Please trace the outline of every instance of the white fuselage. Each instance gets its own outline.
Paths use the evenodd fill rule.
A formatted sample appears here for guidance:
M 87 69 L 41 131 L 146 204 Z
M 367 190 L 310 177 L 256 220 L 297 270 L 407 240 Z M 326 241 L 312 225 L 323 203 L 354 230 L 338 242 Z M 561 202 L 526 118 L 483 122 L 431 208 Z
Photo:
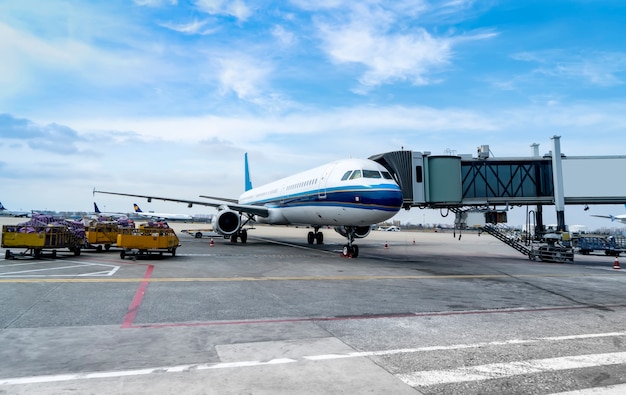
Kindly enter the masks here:
M 376 162 L 365 159 L 349 159 L 333 162 L 250 190 L 241 195 L 239 204 L 264 206 L 269 210 L 268 218 L 257 218 L 257 221 L 270 224 L 292 224 L 322 226 L 363 226 L 382 222 L 394 216 L 402 207 L 402 194 L 398 185 L 389 174 L 386 169 Z

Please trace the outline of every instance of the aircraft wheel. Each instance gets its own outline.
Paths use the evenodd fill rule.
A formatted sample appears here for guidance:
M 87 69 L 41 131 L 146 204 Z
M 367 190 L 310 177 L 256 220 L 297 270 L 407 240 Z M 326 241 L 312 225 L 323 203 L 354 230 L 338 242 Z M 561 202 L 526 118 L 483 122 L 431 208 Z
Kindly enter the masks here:
M 352 256 L 353 258 L 357 258 L 359 255 L 359 249 L 358 245 L 353 245 L 352 248 L 353 249 Z
M 315 234 L 313 232 L 309 232 L 307 236 L 307 240 L 308 244 L 313 244 L 315 239 Z
M 317 244 L 321 245 L 322 244 L 323 244 L 324 239 L 323 234 L 324 233 L 318 232 L 315 236 Z
M 348 257 L 350 254 L 350 248 L 347 244 L 343 246 L 342 253 L 344 257 Z
M 230 236 L 230 239 L 231 243 L 237 243 L 237 236 L 238 235 L 234 234 Z
M 247 230 L 242 230 L 240 236 L 241 243 L 243 243 L 243 244 L 247 243 L 247 239 L 248 235 L 247 234 Z

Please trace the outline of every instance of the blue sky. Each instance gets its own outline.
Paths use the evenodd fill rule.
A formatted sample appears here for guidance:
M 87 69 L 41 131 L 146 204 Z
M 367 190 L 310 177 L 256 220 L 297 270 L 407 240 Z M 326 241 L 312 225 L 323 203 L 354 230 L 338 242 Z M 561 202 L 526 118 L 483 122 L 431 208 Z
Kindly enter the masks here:
M 460 0 L 353 1 L 349 0 L 293 1 L 145 0 L 75 1 L 4 0 L 0 4 L 0 200 L 11 209 L 91 210 L 93 188 L 187 198 L 203 194 L 237 197 L 243 190 L 243 152 L 249 152 L 254 183 L 258 185 L 338 158 L 361 157 L 403 148 L 417 151 L 475 153 L 478 145 L 489 144 L 495 157 L 529 156 L 531 143 L 539 143 L 542 154 L 551 149 L 550 136 L 561 135 L 561 151 L 568 155 L 626 155 L 626 43 L 626 3 L 620 0 L 482 1 Z M 109 210 L 129 210 L 131 200 L 100 195 L 94 199 Z M 605 225 L 577 207 L 566 209 L 567 222 Z M 148 209 L 196 213 L 202 209 L 153 201 Z M 597 207 L 592 212 L 622 214 L 623 206 Z M 414 222 L 422 222 L 423 210 L 402 214 Z

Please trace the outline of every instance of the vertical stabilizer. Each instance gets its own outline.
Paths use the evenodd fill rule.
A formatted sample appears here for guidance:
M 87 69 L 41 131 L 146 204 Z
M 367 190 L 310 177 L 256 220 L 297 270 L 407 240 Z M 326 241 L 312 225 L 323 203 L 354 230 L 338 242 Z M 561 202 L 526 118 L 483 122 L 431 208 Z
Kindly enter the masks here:
M 2 205 L 2 204 L 0 201 L 0 211 L 3 211 L 7 209 Z
M 249 168 L 248 161 L 248 155 L 246 152 L 244 155 L 244 161 L 245 181 L 245 191 L 248 191 L 252 189 L 252 184 L 250 178 Z
M 96 214 L 100 214 L 101 212 L 98 207 L 95 201 L 94 203 L 94 211 Z

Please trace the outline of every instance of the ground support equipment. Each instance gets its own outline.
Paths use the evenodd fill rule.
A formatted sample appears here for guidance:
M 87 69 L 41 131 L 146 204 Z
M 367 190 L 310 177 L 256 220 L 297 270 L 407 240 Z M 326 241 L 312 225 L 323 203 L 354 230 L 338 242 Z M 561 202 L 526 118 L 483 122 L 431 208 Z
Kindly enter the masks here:
M 135 256 L 155 254 L 163 255 L 163 253 L 171 253 L 174 257 L 176 254 L 176 249 L 180 246 L 178 238 L 173 230 L 165 224 L 156 226 L 146 225 L 142 225 L 138 228 L 126 229 L 121 229 L 117 237 L 117 246 L 122 249 L 119 256 L 123 259 L 130 256 Z
M 80 255 L 81 248 L 84 244 L 84 236 L 74 234 L 67 226 L 50 224 L 45 226 L 21 225 L 5 225 L 2 229 L 2 241 L 1 245 L 3 248 L 25 248 L 26 250 L 18 254 L 13 253 L 10 249 L 5 250 L 5 259 L 15 258 L 17 256 L 32 256 L 36 258 L 40 258 L 45 250 L 52 250 L 50 255 L 54 258 L 57 254 L 57 250 L 67 248 L 77 256 Z

